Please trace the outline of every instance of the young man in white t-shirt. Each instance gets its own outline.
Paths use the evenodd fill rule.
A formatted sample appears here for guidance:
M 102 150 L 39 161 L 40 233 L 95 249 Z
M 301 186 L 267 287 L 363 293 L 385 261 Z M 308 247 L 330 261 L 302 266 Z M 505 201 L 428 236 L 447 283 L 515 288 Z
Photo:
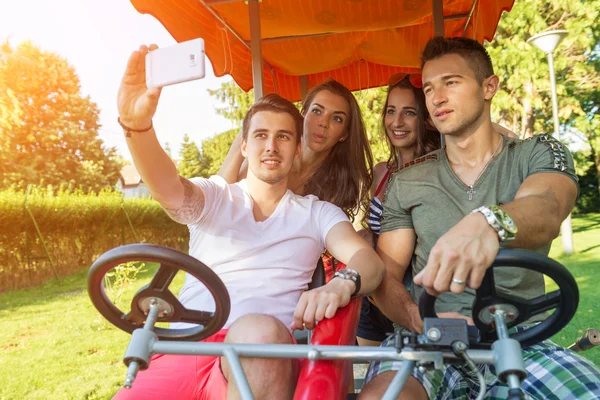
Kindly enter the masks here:
M 160 146 L 151 125 L 161 90 L 145 87 L 144 59 L 148 48 L 143 46 L 130 57 L 118 96 L 119 115 L 135 165 L 154 197 L 174 220 L 188 225 L 190 232 L 190 254 L 204 262 L 218 274 L 227 287 L 231 298 L 231 313 L 224 329 L 207 341 L 258 343 L 292 343 L 291 329 L 314 328 L 316 322 L 333 317 L 337 309 L 347 305 L 352 295 L 371 293 L 383 278 L 383 264 L 377 255 L 355 231 L 345 215 L 338 207 L 311 196 L 297 196 L 287 189 L 287 176 L 300 149 L 303 118 L 293 104 L 277 95 L 267 95 L 253 105 L 244 120 L 242 152 L 249 164 L 247 179 L 235 184 L 227 184 L 221 177 L 185 179 L 179 176 L 173 163 Z M 149 369 L 139 374 L 133 389 L 119 391 L 117 398 L 194 398 L 207 399 L 240 398 L 226 359 L 217 357 L 164 355 L 154 359 Z M 298 372 L 293 360 L 244 358 L 242 364 L 255 397 L 261 399 L 292 398 Z M 305 291 L 324 247 L 349 268 L 322 288 Z M 188 275 L 179 299 L 187 308 L 209 310 L 215 306 L 205 288 Z

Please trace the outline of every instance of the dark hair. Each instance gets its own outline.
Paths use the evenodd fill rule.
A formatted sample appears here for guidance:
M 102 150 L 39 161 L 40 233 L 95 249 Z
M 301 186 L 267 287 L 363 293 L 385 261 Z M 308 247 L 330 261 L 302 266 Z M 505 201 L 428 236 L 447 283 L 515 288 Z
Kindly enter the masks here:
M 385 117 L 389 101 L 390 95 L 393 89 L 399 88 L 411 90 L 415 97 L 416 103 L 416 110 L 418 119 L 417 128 L 417 147 L 414 156 L 415 158 L 420 157 L 430 152 L 440 148 L 440 139 L 438 131 L 428 131 L 425 120 L 430 116 L 426 107 L 425 97 L 422 89 L 414 87 L 410 81 L 408 76 L 398 82 L 388 87 L 387 95 L 382 114 L 382 126 L 384 135 L 390 151 L 390 155 L 388 161 L 388 167 L 394 170 L 401 166 L 398 163 L 398 151 L 394 146 L 385 129 Z
M 244 119 L 242 125 L 243 140 L 247 140 L 251 119 L 257 113 L 263 111 L 270 111 L 278 113 L 285 113 L 291 116 L 294 120 L 296 131 L 296 135 L 297 143 L 300 143 L 303 131 L 303 118 L 296 106 L 286 99 L 275 93 L 271 93 L 262 97 L 251 106 Z
M 472 39 L 460 37 L 449 38 L 437 36 L 428 41 L 423 51 L 421 67 L 422 70 L 426 62 L 430 61 L 449 54 L 455 54 L 461 56 L 474 71 L 477 81 L 481 84 L 484 79 L 494 74 L 491 58 L 485 48 L 478 42 Z
M 328 79 L 323 83 L 311 89 L 304 101 L 302 107 L 303 115 L 307 112 L 317 94 L 325 90 L 342 97 L 349 103 L 350 111 L 346 125 L 347 139 L 342 142 L 336 143 L 322 164 L 309 179 L 304 186 L 304 194 L 312 194 L 341 208 L 353 220 L 359 209 L 366 210 L 369 199 L 369 192 L 372 181 L 371 171 L 373 164 L 373 159 L 360 109 L 356 99 L 349 89 L 340 83 L 332 79 Z

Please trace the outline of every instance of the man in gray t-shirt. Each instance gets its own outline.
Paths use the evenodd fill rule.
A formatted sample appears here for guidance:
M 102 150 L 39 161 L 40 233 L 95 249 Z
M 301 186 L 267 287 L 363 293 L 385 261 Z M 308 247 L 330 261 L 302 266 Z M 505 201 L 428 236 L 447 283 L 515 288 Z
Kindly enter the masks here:
M 569 214 L 576 200 L 578 187 L 572 159 L 566 147 L 548 135 L 539 135 L 527 141 L 506 138 L 494 130 L 490 115 L 491 101 L 500 85 L 489 56 L 481 44 L 470 39 L 436 37 L 427 44 L 423 54 L 422 78 L 427 107 L 432 122 L 445 137 L 446 147 L 403 166 L 396 172 L 385 196 L 381 234 L 376 248 L 386 267 L 386 276 L 373 295 L 376 304 L 388 318 L 404 328 L 421 333 L 424 325 L 415 302 L 423 289 L 439 297 L 436 307 L 440 317 L 469 318 L 474 293 L 501 247 L 524 248 L 547 254 L 552 241 L 558 234 L 561 223 Z M 588 361 L 547 341 L 524 349 L 524 359 L 528 375 L 521 385 L 529 399 L 600 398 L 600 372 Z M 422 372 L 415 370 L 400 395 L 402 399 L 435 399 L 470 398 L 480 391 L 478 379 L 461 366 L 449 366 L 441 370 Z M 494 275 L 500 292 L 530 298 L 544 294 L 544 281 L 541 274 L 510 268 Z M 371 362 L 361 399 L 380 399 L 402 362 Z M 496 377 L 494 367 L 485 366 L 486 398 L 508 398 L 508 387 Z M 412 268 L 414 284 L 410 294 L 402 283 L 406 268 Z M 393 345 L 393 337 L 381 345 Z
M 569 152 L 560 142 L 548 135 L 538 135 L 531 139 L 523 141 L 499 135 L 498 153 L 491 160 L 472 189 L 460 179 L 454 171 L 444 150 L 438 150 L 400 168 L 394 175 L 389 189 L 386 194 L 382 225 L 382 233 L 405 229 L 414 231 L 416 242 L 411 265 L 414 276 L 425 268 L 431 252 L 437 241 L 459 221 L 473 210 L 482 206 L 507 204 L 514 200 L 522 184 L 528 177 L 541 173 L 557 173 L 568 177 L 577 183 L 573 162 Z M 544 294 L 544 280 L 542 274 L 518 268 L 506 268 L 495 272 L 498 289 L 502 293 L 524 298 L 533 298 Z M 435 308 L 441 312 L 458 312 L 465 316 L 471 316 L 471 307 L 475 291 L 468 286 L 462 294 L 441 293 Z M 416 304 L 421 294 L 422 286 L 412 285 L 411 294 Z M 533 249 L 544 255 L 548 254 L 550 242 Z M 560 155 L 561 163 L 555 163 L 556 153 Z

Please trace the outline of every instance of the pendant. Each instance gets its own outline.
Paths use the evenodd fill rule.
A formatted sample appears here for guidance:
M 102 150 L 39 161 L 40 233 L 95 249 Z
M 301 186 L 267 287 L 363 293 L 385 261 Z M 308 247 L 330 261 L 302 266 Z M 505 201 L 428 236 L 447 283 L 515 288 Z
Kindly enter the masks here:
M 473 186 L 469 186 L 469 190 L 467 192 L 468 196 L 468 200 L 471 201 L 473 200 L 473 196 L 476 192 L 473 188 Z

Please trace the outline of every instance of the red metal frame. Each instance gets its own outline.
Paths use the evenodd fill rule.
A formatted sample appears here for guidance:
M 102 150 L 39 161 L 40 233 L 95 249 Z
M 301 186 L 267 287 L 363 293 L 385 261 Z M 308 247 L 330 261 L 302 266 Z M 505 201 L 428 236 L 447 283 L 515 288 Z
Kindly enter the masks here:
M 297 384 L 294 400 L 334 400 L 347 398 L 352 362 L 339 360 L 307 360 L 303 365 Z M 321 321 L 314 331 L 311 344 L 318 345 L 354 345 L 356 338 L 356 333 L 362 302 L 362 297 L 352 299 L 348 305 L 343 308 L 338 309 L 334 318 Z

